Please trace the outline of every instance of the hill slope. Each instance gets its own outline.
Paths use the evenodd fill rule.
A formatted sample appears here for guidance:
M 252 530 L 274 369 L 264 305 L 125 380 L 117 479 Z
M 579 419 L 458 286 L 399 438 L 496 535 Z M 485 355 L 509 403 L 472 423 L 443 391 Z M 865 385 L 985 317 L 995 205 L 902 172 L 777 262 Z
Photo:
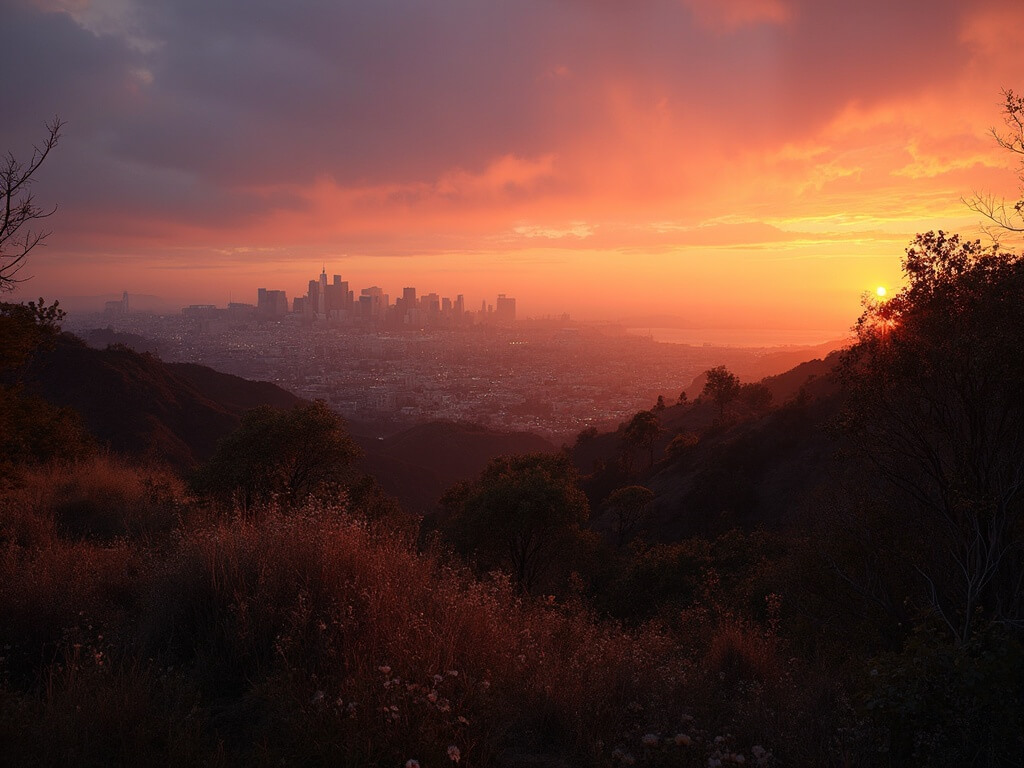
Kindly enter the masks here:
M 196 365 L 167 364 L 154 357 L 122 347 L 99 350 L 88 347 L 76 337 L 64 333 L 53 350 L 39 354 L 28 373 L 29 385 L 52 403 L 73 408 L 81 414 L 89 431 L 110 450 L 159 460 L 184 470 L 211 456 L 218 440 L 236 428 L 245 410 L 263 404 L 288 408 L 302 400 L 270 383 L 252 382 Z
M 430 512 L 443 492 L 456 483 L 473 478 L 480 473 L 493 458 L 504 455 L 556 451 L 555 446 L 539 436 L 526 432 L 504 432 L 475 424 L 436 421 L 418 425 L 381 440 L 365 439 L 359 441 L 365 453 L 363 464 L 365 471 L 377 477 L 384 490 L 397 497 L 406 511 L 421 514 Z

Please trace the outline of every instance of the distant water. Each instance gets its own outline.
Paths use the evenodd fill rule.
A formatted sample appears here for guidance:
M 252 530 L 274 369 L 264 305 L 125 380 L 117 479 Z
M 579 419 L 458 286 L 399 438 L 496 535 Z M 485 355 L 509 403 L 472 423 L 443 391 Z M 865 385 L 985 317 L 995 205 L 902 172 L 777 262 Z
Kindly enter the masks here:
M 844 334 L 833 330 L 783 330 L 762 328 L 756 329 L 697 329 L 652 327 L 650 328 L 628 328 L 627 333 L 634 335 L 653 338 L 656 342 L 694 345 L 699 346 L 707 344 L 714 346 L 748 347 L 811 346 L 842 338 Z

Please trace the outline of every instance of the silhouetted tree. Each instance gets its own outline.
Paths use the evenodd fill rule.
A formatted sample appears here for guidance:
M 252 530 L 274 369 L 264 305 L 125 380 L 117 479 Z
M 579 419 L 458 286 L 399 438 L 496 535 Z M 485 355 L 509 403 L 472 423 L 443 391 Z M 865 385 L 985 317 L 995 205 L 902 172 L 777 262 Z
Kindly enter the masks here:
M 976 193 L 966 202 L 969 208 L 981 214 L 996 225 L 997 229 L 1018 233 L 1024 232 L 1024 98 L 1008 88 L 1002 92 L 1004 98 L 1003 111 L 1005 131 L 993 128 L 991 132 L 998 145 L 1018 158 L 1018 192 L 1020 197 L 1017 201 L 1009 202 L 988 193 Z M 998 231 L 992 233 L 994 238 L 998 238 Z
M 698 444 L 699 440 L 698 436 L 693 433 L 687 432 L 685 433 L 679 433 L 674 436 L 665 450 L 667 456 L 674 458 L 681 455 Z
M 614 517 L 614 530 L 617 544 L 621 547 L 632 537 L 649 513 L 650 505 L 654 498 L 654 493 L 648 488 L 638 485 L 633 485 L 617 489 L 607 498 L 607 503 Z
M 666 405 L 665 401 L 664 396 L 658 394 L 657 400 L 655 405 L 652 409 L 653 412 L 658 413 L 662 412 L 666 409 Z
M 343 419 L 328 408 L 322 400 L 285 410 L 262 406 L 247 412 L 237 430 L 220 442 L 214 455 L 199 471 L 194 480 L 196 490 L 225 502 L 237 502 L 243 509 L 276 500 L 286 505 L 296 505 L 312 494 L 329 493 L 341 489 L 354 479 L 353 465 L 360 452 L 348 433 Z
M 36 351 L 52 348 L 55 341 L 60 332 L 65 313 L 59 307 L 59 301 L 47 306 L 41 297 L 38 302 L 18 303 L 0 302 L 0 373 L 11 371 L 22 367 Z
M 12 290 L 18 280 L 16 275 L 24 265 L 24 260 L 31 251 L 48 236 L 49 232 L 31 229 L 32 222 L 50 216 L 55 209 L 45 210 L 37 204 L 31 189 L 34 176 L 60 138 L 60 131 L 64 124 L 61 120 L 55 118 L 46 125 L 47 136 L 43 143 L 35 147 L 31 157 L 27 162 L 18 160 L 10 150 L 0 162 L 0 292 Z
M 706 397 L 712 400 L 718 409 L 720 419 L 724 420 L 726 407 L 738 398 L 740 391 L 740 385 L 738 377 L 729 371 L 725 366 L 721 365 L 706 371 L 706 382 L 702 392 L 702 397 Z
M 71 409 L 56 407 L 37 395 L 25 390 L 25 372 L 38 353 L 52 349 L 60 332 L 60 324 L 64 316 L 57 303 L 48 306 L 41 298 L 38 303 L 19 304 L 0 302 L 0 480 L 15 465 L 43 462 L 54 459 L 72 459 L 90 452 L 94 446 L 78 413 Z
M 773 396 L 771 391 L 768 386 L 761 382 L 751 383 L 740 385 L 739 397 L 749 408 L 755 412 L 762 412 L 768 410 L 771 406 Z
M 477 480 L 456 485 L 443 496 L 442 505 L 450 516 L 446 524 L 450 538 L 459 550 L 477 561 L 483 569 L 498 568 L 508 571 L 524 591 L 529 592 L 541 586 L 557 564 L 563 564 L 580 540 L 580 527 L 590 515 L 586 497 L 579 488 L 577 474 L 568 457 L 563 454 L 531 454 L 493 459 Z
M 913 513 L 893 524 L 912 526 L 921 549 L 909 554 L 924 587 L 923 604 L 944 622 L 960 643 L 966 642 L 981 616 L 1024 627 L 1022 599 L 1022 484 L 1024 480 L 1024 322 L 1024 261 L 1021 257 L 933 231 L 916 237 L 903 262 L 908 285 L 888 301 L 870 301 L 856 326 L 858 340 L 842 357 L 841 376 L 849 395 L 844 424 L 883 477 L 903 491 Z
M 682 405 L 687 403 L 688 399 L 687 393 L 684 389 L 679 395 L 677 400 L 678 404 Z
M 598 436 L 599 433 L 597 427 L 592 426 L 584 429 L 579 432 L 576 438 L 575 443 L 576 446 L 580 446 L 591 441 Z
M 657 416 L 650 411 L 640 411 L 634 415 L 625 428 L 623 435 L 628 446 L 633 446 L 637 448 L 647 450 L 649 458 L 649 467 L 653 467 L 654 444 L 661 430 Z

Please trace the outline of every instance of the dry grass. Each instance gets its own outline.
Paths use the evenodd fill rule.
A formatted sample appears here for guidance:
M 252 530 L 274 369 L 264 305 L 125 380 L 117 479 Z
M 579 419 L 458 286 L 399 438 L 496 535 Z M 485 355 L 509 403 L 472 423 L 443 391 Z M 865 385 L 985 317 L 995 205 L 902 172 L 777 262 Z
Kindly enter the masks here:
M 25 469 L 20 475 L 17 486 L 5 494 L 8 512 L 0 536 L 37 544 L 39 537 L 46 539 L 51 529 L 68 538 L 95 538 L 108 540 L 121 536 L 135 537 L 165 533 L 173 527 L 185 496 L 183 484 L 173 473 L 164 469 L 132 466 L 120 459 L 106 455 L 99 455 L 68 464 L 54 464 Z
M 179 508 L 178 487 L 159 484 L 160 475 L 103 460 L 28 475 L 23 485 L 3 501 L 0 533 L 0 741 L 4 765 L 161 764 L 402 766 L 412 758 L 424 766 L 464 765 L 700 765 L 741 754 L 753 765 L 753 747 L 769 746 L 799 765 L 809 731 L 791 715 L 801 709 L 814 716 L 774 635 L 753 624 L 723 622 L 709 614 L 667 629 L 652 623 L 631 630 L 593 616 L 582 602 L 525 598 L 499 573 L 481 581 L 438 547 L 418 552 L 412 533 L 384 520 L 369 523 L 335 507 L 312 505 L 295 514 L 269 509 L 219 521 Z

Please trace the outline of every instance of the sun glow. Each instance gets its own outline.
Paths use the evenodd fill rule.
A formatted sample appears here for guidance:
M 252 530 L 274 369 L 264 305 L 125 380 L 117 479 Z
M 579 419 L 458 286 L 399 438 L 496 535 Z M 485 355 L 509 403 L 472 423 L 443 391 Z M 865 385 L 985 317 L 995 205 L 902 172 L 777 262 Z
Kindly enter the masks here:
M 887 295 L 887 290 L 884 286 L 880 286 L 876 288 L 876 293 L 878 297 L 883 298 Z

